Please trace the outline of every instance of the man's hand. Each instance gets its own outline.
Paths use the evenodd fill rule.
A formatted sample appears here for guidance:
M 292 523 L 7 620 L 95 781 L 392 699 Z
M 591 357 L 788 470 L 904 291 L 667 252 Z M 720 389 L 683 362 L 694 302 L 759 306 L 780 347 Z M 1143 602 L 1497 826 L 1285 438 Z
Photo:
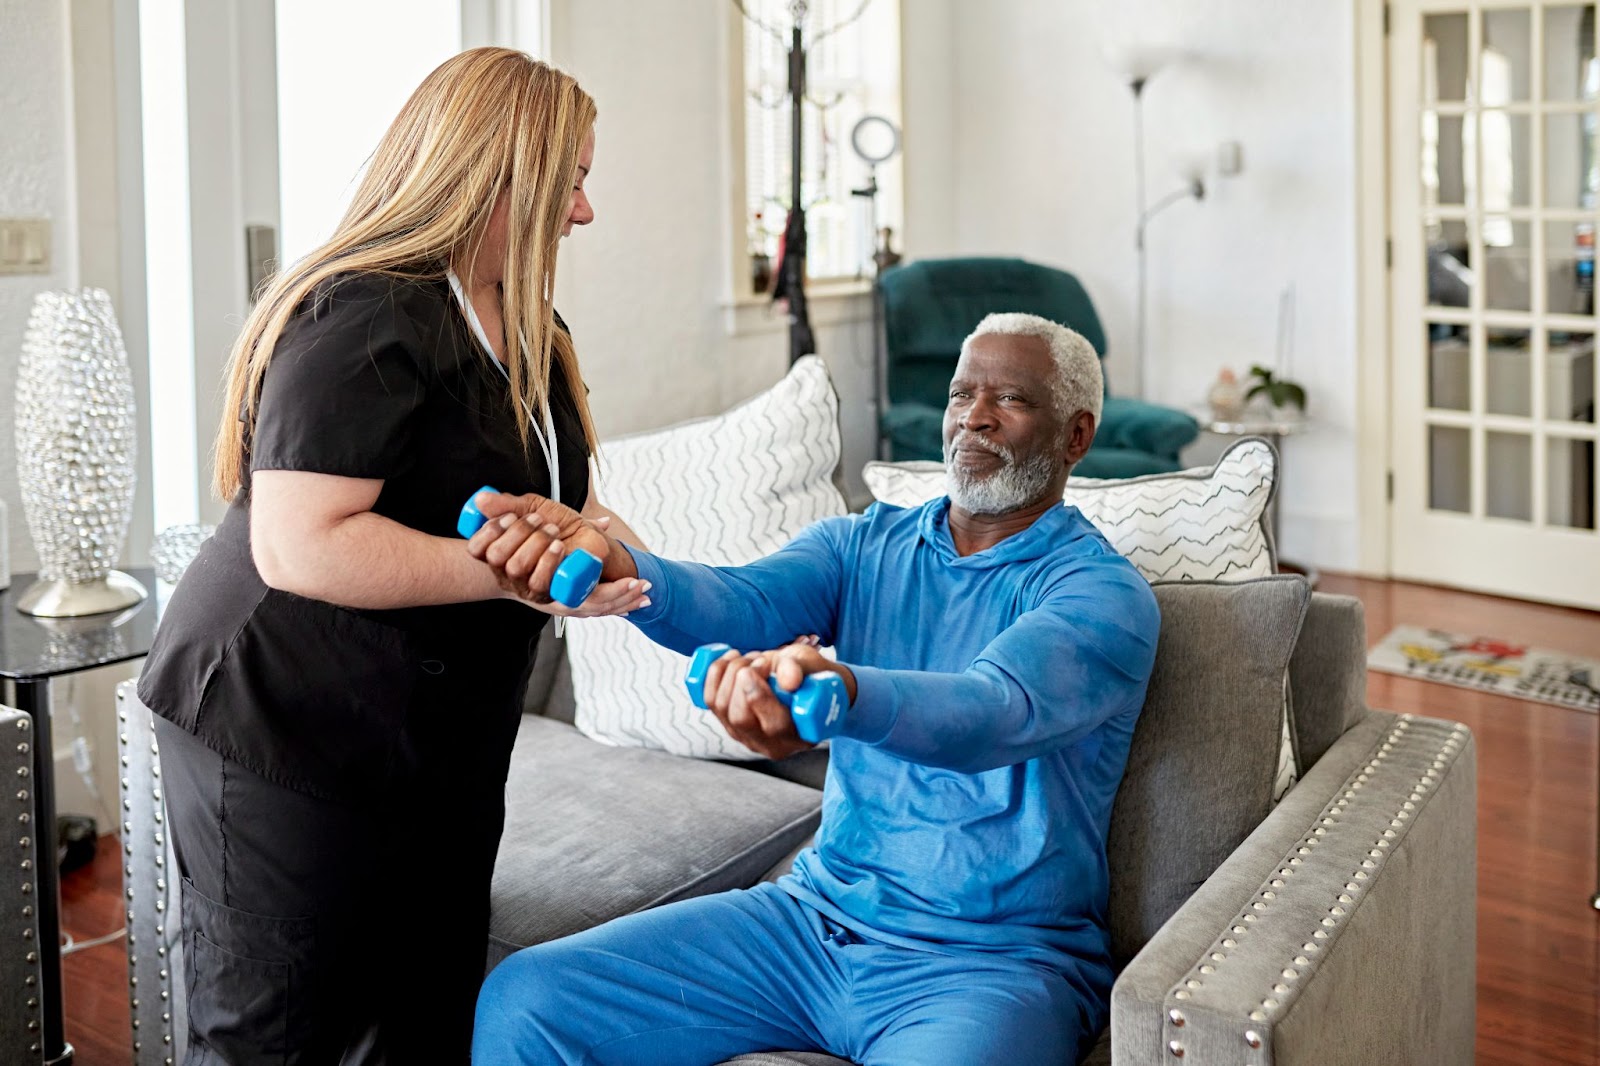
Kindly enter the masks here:
M 572 509 L 534 494 L 519 496 L 480 492 L 475 502 L 488 521 L 467 543 L 469 554 L 489 564 L 504 591 L 551 614 L 586 616 L 623 613 L 647 605 L 648 584 L 639 582 L 631 556 L 605 532 L 606 519 L 591 522 Z M 583 549 L 603 561 L 602 582 L 579 608 L 569 609 L 551 601 L 549 583 L 562 560 L 573 549 Z
M 783 690 L 794 693 L 809 674 L 834 670 L 843 678 L 849 700 L 854 701 L 857 682 L 849 669 L 824 657 L 811 642 L 798 642 L 772 651 L 742 653 L 730 652 L 709 666 L 704 687 L 707 709 L 714 712 L 731 738 L 761 755 L 776 760 L 814 747 L 797 736 L 789 710 L 771 692 L 767 677 L 774 676 Z

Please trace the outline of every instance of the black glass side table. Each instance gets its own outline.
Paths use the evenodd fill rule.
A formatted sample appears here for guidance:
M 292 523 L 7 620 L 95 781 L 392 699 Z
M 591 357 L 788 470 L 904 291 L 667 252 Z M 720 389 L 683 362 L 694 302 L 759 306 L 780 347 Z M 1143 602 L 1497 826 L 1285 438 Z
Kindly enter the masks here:
M 72 1062 L 73 1050 L 65 1041 L 60 944 L 60 911 L 54 785 L 54 766 L 49 687 L 50 679 L 143 657 L 150 651 L 158 615 L 156 575 L 152 569 L 125 570 L 152 593 L 141 603 L 117 612 L 66 619 L 44 619 L 23 614 L 16 609 L 17 598 L 34 582 L 35 574 L 13 574 L 11 587 L 0 594 L 0 677 L 13 683 L 15 707 L 33 718 L 31 794 L 37 845 L 37 903 L 41 936 L 41 998 L 45 1066 Z

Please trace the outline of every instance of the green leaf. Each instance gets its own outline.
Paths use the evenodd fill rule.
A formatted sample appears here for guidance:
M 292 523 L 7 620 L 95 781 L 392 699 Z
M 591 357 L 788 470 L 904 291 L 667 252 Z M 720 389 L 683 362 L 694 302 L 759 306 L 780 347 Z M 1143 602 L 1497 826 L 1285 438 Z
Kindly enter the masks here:
M 1305 411 L 1307 399 L 1305 391 L 1300 385 L 1288 382 L 1282 382 L 1286 395 L 1287 400 L 1291 402 L 1303 412 Z
M 1251 366 L 1249 374 L 1253 377 L 1258 377 L 1262 379 L 1263 383 L 1270 384 L 1273 380 L 1273 372 L 1263 366 L 1257 364 Z

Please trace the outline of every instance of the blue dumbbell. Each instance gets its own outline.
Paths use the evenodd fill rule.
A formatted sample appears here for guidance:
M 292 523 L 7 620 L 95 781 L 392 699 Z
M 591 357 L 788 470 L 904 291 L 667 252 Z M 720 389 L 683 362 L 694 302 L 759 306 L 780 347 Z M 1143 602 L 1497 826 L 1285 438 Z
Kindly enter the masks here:
M 776 698 L 789 708 L 798 736 L 810 743 L 818 743 L 838 733 L 843 725 L 844 713 L 847 708 L 847 695 L 842 677 L 836 672 L 826 671 L 806 676 L 797 692 L 792 693 L 780 688 L 775 677 L 769 676 L 769 685 Z M 698 707 L 706 709 L 704 689 L 706 677 L 711 664 L 733 649 L 727 644 L 714 643 L 700 646 L 694 654 L 685 676 L 685 683 L 692 702 Z
M 602 568 L 602 562 L 592 554 L 582 549 L 574 549 L 561 562 L 551 580 L 550 595 L 556 601 L 568 607 L 576 608 L 588 597 L 598 583 Z M 476 496 L 484 492 L 499 492 L 491 486 L 485 486 L 469 497 L 458 518 L 457 531 L 462 537 L 471 538 L 488 520 L 476 506 Z

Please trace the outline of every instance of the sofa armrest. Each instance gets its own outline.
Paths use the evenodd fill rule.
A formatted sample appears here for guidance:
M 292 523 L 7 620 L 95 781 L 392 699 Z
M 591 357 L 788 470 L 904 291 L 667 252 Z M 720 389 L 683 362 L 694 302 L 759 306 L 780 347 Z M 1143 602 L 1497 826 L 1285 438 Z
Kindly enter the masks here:
M 31 793 L 32 717 L 21 710 L 0 706 L 0 778 L 20 786 L 7 791 L 0 825 L 5 827 L 0 839 L 0 860 L 9 874 L 0 890 L 0 913 L 5 919 L 3 928 L 8 941 L 0 958 L 0 1061 L 19 1065 L 43 1063 L 40 965 L 41 940 L 34 877 L 29 873 L 39 861 L 55 862 L 55 855 L 40 856 L 34 842 L 38 835 L 32 821 L 35 808 Z
M 149 710 L 137 699 L 136 682 L 129 679 L 116 687 L 120 765 L 119 797 L 122 814 L 121 836 L 124 850 L 124 892 L 126 905 L 132 1059 L 135 1066 L 167 1066 L 184 1060 L 187 1033 L 186 994 L 182 956 L 180 875 L 166 821 L 158 751 Z
M 1262 1064 L 1412 1062 L 1471 1062 L 1474 1048 L 1476 767 L 1474 742 L 1465 726 L 1433 719 L 1372 713 L 1338 740 L 1276 809 L 1131 961 L 1113 988 L 1112 1059 L 1119 1066 L 1189 1063 Z

